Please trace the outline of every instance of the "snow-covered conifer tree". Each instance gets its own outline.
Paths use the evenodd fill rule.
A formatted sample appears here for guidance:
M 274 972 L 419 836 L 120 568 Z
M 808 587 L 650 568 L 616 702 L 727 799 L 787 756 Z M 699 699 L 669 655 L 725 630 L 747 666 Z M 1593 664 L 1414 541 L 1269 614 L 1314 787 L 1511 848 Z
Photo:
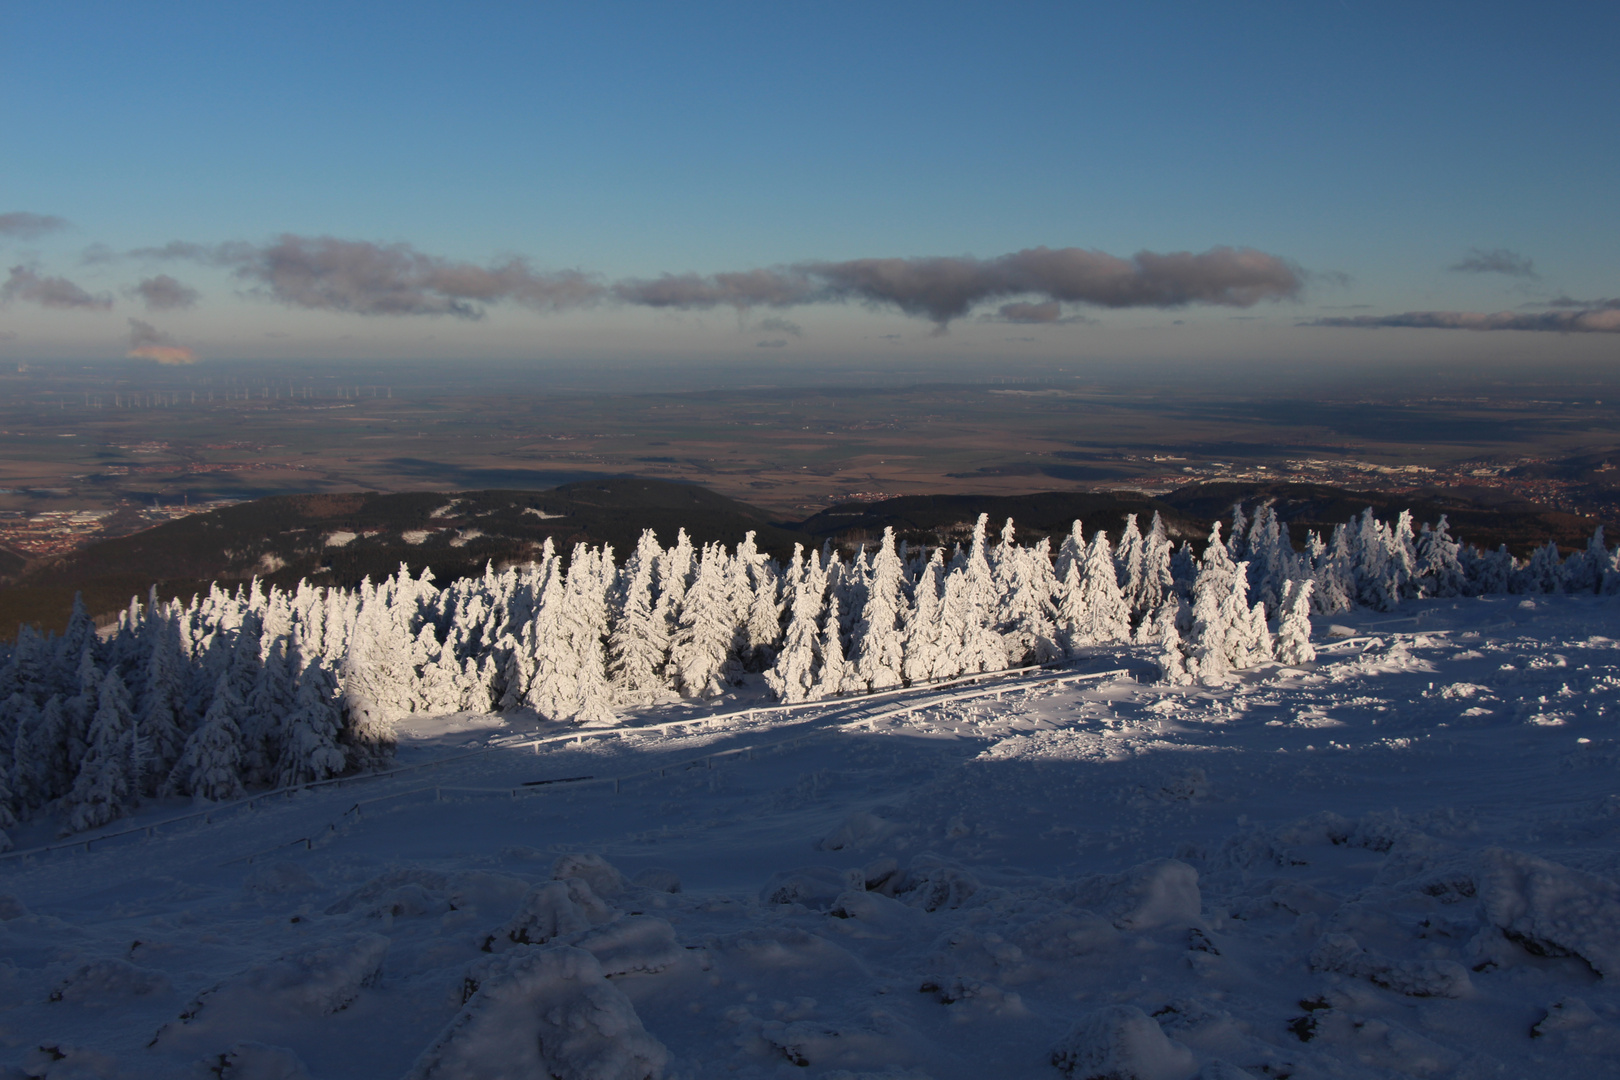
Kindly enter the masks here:
M 169 789 L 207 801 L 223 801 L 238 798 L 243 794 L 241 776 L 243 763 L 239 719 L 244 706 L 228 674 L 220 676 L 207 712 L 190 738 L 169 780 Z
M 942 632 L 942 598 L 945 575 L 943 549 L 936 547 L 920 573 L 913 589 L 913 600 L 904 613 L 902 631 L 904 650 L 902 673 L 906 682 L 915 685 L 946 676 L 940 673 L 942 654 L 947 651 Z
M 767 684 L 780 700 L 789 703 L 811 700 L 816 696 L 816 665 L 819 653 L 818 624 L 824 605 L 819 574 L 807 567 L 801 574 L 793 599 L 790 621 L 775 663 L 765 674 Z M 795 562 L 799 562 L 800 550 L 795 545 Z M 817 557 L 812 554 L 812 566 Z
M 137 800 L 137 779 L 140 774 L 140 756 L 135 734 L 133 712 L 127 689 L 116 671 L 110 669 L 103 678 L 89 732 L 89 745 L 71 789 L 63 801 L 64 834 L 100 827 L 128 813 Z
M 567 582 L 567 601 L 563 622 L 563 646 L 571 651 L 576 660 L 575 683 L 577 696 L 571 715 L 576 722 L 593 726 L 607 726 L 617 722 L 612 710 L 613 694 L 607 670 L 606 645 L 608 634 L 608 598 L 615 574 L 611 547 L 604 546 L 593 551 L 581 544 L 576 547 Z
M 298 681 L 293 711 L 286 717 L 280 742 L 281 753 L 276 765 L 275 783 L 276 787 L 289 787 L 323 780 L 341 774 L 348 764 L 341 744 L 342 726 L 338 692 L 334 678 L 319 656 L 314 656 L 304 665 Z
M 1234 643 L 1235 619 L 1248 617 L 1246 606 L 1234 614 L 1232 599 L 1239 589 L 1246 591 L 1246 583 L 1220 539 L 1220 526 L 1217 521 L 1194 583 L 1191 617 L 1192 627 L 1189 642 L 1190 660 L 1189 669 L 1201 680 L 1220 681 L 1230 672 L 1234 648 L 1241 648 L 1241 639 Z
M 1519 573 L 1514 592 L 1538 594 L 1554 594 L 1563 592 L 1563 574 L 1562 557 L 1555 541 L 1549 540 L 1546 544 L 1536 548 L 1527 564 Z
M 774 661 L 776 647 L 781 637 L 782 604 L 779 598 L 779 573 L 773 560 L 757 550 L 754 531 L 748 531 L 733 560 L 733 603 L 736 621 L 740 627 L 739 644 L 744 671 L 758 672 L 767 669 Z
M 1144 606 L 1147 587 L 1145 580 L 1145 544 L 1137 522 L 1137 514 L 1128 514 L 1119 545 L 1114 552 L 1118 585 L 1133 620 L 1139 620 L 1151 613 L 1151 608 Z
M 271 642 L 257 670 L 253 687 L 247 696 L 239 723 L 242 733 L 244 783 L 249 786 L 266 785 L 272 782 L 281 753 L 280 743 L 284 718 L 292 709 L 295 690 L 295 675 L 289 668 L 284 635 Z
M 1172 569 L 1174 549 L 1159 512 L 1155 511 L 1143 543 L 1143 565 L 1140 594 L 1134 602 L 1144 615 L 1144 625 L 1152 621 L 1145 616 L 1157 612 L 1168 594 L 1174 591 L 1174 575 Z
M 1450 537 L 1448 520 L 1442 514 L 1437 524 L 1432 528 L 1425 524 L 1418 538 L 1416 549 L 1416 572 L 1420 595 L 1438 597 L 1454 597 L 1462 595 L 1466 586 L 1466 577 L 1459 555 L 1460 545 Z
M 1065 582 L 1059 605 L 1058 629 L 1066 652 L 1072 655 L 1077 649 L 1108 643 L 1130 641 L 1129 611 L 1118 585 L 1114 560 L 1106 533 L 1099 529 L 1094 536 L 1082 566 L 1070 569 L 1070 580 Z
M 1171 566 L 1172 588 L 1181 598 L 1190 602 L 1199 566 L 1199 561 L 1190 541 L 1184 541 L 1172 555 Z
M 847 693 L 864 691 L 866 687 L 851 664 L 845 658 L 839 630 L 839 600 L 834 592 L 828 599 L 827 610 L 819 643 L 819 654 L 815 682 L 816 697 L 820 698 Z
M 181 652 L 179 627 L 173 618 L 160 614 L 149 617 L 146 622 L 147 631 L 153 638 L 147 660 L 147 670 L 136 730 L 145 747 L 143 772 L 138 781 L 141 791 L 148 795 L 158 795 L 183 750 L 190 724 L 185 712 L 186 698 L 185 660 Z
M 893 529 L 886 527 L 880 547 L 872 565 L 866 600 L 854 636 L 853 664 L 855 672 L 866 688 L 877 691 L 900 686 L 903 680 L 904 648 L 902 625 L 906 606 L 903 583 L 903 565 L 895 549 Z
M 39 807 L 65 794 L 71 787 L 75 773 L 70 757 L 71 721 L 61 695 L 51 694 L 41 712 L 39 722 L 22 734 L 27 748 L 17 752 L 15 756 L 18 791 L 25 795 L 30 806 Z M 26 772 L 22 771 L 25 760 L 28 764 Z
M 1310 596 L 1315 583 L 1307 577 L 1286 583 L 1275 646 L 1276 660 L 1287 665 L 1298 665 L 1314 661 L 1316 654 L 1310 639 Z
M 652 530 L 645 530 L 621 573 L 613 627 L 609 641 L 609 673 L 618 699 L 632 705 L 650 704 L 666 696 L 667 688 L 663 673 L 669 645 L 667 624 L 657 609 L 655 574 L 662 553 Z
M 1158 645 L 1158 661 L 1161 682 L 1171 685 L 1181 685 L 1191 681 L 1183 645 L 1177 625 L 1177 607 L 1184 602 L 1172 593 L 1151 619 L 1154 626 L 1153 633 Z
M 722 545 L 715 543 L 704 546 L 695 578 L 684 599 L 677 633 L 671 645 L 669 668 L 681 692 L 687 697 L 713 697 L 721 695 L 739 667 L 733 659 L 738 628 L 732 621 L 733 614 L 725 568 L 726 555 Z
M 1334 528 L 1331 545 L 1317 563 L 1314 576 L 1314 588 L 1312 594 L 1313 610 L 1319 614 L 1333 614 L 1348 610 L 1353 606 L 1355 594 L 1355 565 L 1350 528 L 1341 523 Z

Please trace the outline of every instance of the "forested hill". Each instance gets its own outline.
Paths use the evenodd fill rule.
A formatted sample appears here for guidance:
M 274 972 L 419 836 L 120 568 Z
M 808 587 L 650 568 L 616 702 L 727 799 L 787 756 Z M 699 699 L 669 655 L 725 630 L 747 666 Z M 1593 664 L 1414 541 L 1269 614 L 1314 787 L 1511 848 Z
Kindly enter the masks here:
M 352 587 L 368 576 L 378 581 L 406 563 L 415 573 L 428 566 L 443 581 L 534 558 L 548 537 L 565 556 L 575 543 L 606 544 L 626 556 L 645 527 L 669 541 L 683 527 L 694 542 L 735 542 L 751 530 L 761 551 L 785 560 L 795 542 L 818 547 L 828 539 L 851 545 L 875 539 L 888 527 L 913 544 L 952 543 L 965 537 L 979 513 L 1017 521 L 1021 539 L 1061 538 L 1076 519 L 1117 533 L 1129 513 L 1146 523 L 1157 511 L 1173 539 L 1199 538 L 1237 500 L 1276 499 L 1277 512 L 1300 543 L 1307 527 L 1326 532 L 1370 505 L 1387 517 L 1409 505 L 1423 519 L 1449 514 L 1456 534 L 1488 548 L 1504 542 L 1521 553 L 1551 537 L 1570 548 L 1582 545 L 1594 523 L 1524 503 L 1494 506 L 1438 493 L 1428 497 L 1350 491 L 1313 485 L 1216 484 L 1191 486 L 1156 499 L 1136 492 L 1058 492 L 1013 496 L 980 495 L 906 496 L 877 502 L 838 504 L 799 522 L 774 521 L 768 512 L 694 485 L 627 477 L 583 481 L 543 491 L 370 492 L 272 497 L 184 518 L 135 534 L 94 543 L 76 553 L 24 568 L 0 565 L 0 639 L 10 639 L 21 621 L 59 630 L 65 625 L 74 592 L 81 592 L 91 612 L 113 613 L 155 584 L 163 597 L 187 596 L 214 581 L 240 581 L 254 576 L 286 588 L 306 577 L 316 584 Z

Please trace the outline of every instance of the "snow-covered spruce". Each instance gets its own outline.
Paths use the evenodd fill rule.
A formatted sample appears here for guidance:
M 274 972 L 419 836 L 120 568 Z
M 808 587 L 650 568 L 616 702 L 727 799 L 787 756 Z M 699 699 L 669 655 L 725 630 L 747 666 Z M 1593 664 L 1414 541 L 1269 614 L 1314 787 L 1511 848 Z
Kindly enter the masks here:
M 60 638 L 22 628 L 14 645 L 0 652 L 0 829 L 50 808 L 68 832 L 103 826 L 153 796 L 233 799 L 250 790 L 302 784 L 389 764 L 395 721 L 414 713 L 527 709 L 548 720 L 601 726 L 618 722 L 614 710 L 686 698 L 714 699 L 754 671 L 786 703 L 869 692 L 1072 656 L 1081 650 L 1127 642 L 1156 645 L 1165 680 L 1215 682 L 1272 658 L 1293 666 L 1313 661 L 1308 618 L 1363 605 L 1385 611 L 1405 599 L 1498 593 L 1620 593 L 1620 549 L 1608 549 L 1601 530 L 1566 559 L 1551 542 L 1521 563 L 1504 549 L 1486 553 L 1453 540 L 1446 519 L 1416 527 L 1409 512 L 1385 523 L 1370 508 L 1325 539 L 1312 532 L 1297 552 L 1272 505 L 1233 509 L 1230 539 L 1216 525 L 1201 556 L 1185 541 L 1177 549 L 1160 517 L 1143 534 L 1130 517 L 1116 545 L 1100 530 L 1088 542 L 1078 520 L 1053 556 L 1047 537 L 1022 546 L 1009 519 L 992 547 L 981 514 L 966 550 L 910 550 L 887 531 L 875 550 L 796 552 L 785 568 L 758 550 L 750 533 L 732 551 L 717 542 L 696 549 L 683 530 L 668 550 L 647 530 L 621 569 L 611 548 L 579 545 L 566 558 L 547 544 L 537 561 L 438 586 L 428 570 L 343 589 L 299 584 L 289 592 L 252 583 L 229 593 L 217 585 L 188 601 L 132 600 L 111 634 L 99 634 L 81 602 Z

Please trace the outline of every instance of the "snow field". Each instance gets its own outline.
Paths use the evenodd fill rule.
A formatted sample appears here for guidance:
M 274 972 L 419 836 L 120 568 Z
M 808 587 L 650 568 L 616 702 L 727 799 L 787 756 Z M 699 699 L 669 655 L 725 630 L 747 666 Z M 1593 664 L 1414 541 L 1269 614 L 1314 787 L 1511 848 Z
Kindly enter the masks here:
M 849 723 L 858 701 L 828 706 L 827 734 L 766 753 L 715 758 L 711 768 L 647 770 L 782 735 L 789 725 L 755 717 L 730 730 L 693 728 L 520 748 L 527 731 L 437 722 L 401 728 L 403 762 L 478 741 L 496 749 L 433 769 L 445 787 L 507 789 L 536 779 L 645 772 L 620 788 L 552 785 L 528 795 L 401 800 L 345 817 L 355 801 L 421 786 L 408 775 L 306 792 L 206 825 L 0 865 L 0 1064 L 33 1076 L 226 1077 L 1139 1077 L 1143 1078 L 1600 1076 L 1620 1074 L 1620 999 L 1608 982 L 1620 956 L 1620 800 L 1612 781 L 1620 755 L 1620 606 L 1596 596 L 1409 601 L 1397 615 L 1335 615 L 1355 636 L 1314 640 L 1315 662 L 1257 667 L 1212 685 L 1056 684 L 929 704 L 869 724 Z M 312 847 L 239 862 L 279 839 L 319 833 Z M 1152 646 L 1097 656 L 1140 667 Z

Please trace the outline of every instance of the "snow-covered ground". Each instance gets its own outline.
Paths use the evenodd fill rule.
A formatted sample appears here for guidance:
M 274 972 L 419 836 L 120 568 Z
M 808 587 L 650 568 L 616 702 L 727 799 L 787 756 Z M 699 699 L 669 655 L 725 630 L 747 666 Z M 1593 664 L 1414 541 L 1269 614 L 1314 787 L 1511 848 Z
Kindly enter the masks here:
M 1395 613 L 1334 616 L 1358 635 L 1334 640 L 1318 619 L 1316 665 L 1250 670 L 1225 687 L 1159 687 L 1125 678 L 1053 684 L 1063 671 L 1011 677 L 999 696 L 974 686 L 535 747 L 508 717 L 445 717 L 407 730 L 401 761 L 446 764 L 317 791 L 78 850 L 0 862 L 0 1064 L 0 1076 L 319 1078 L 848 1076 L 923 1077 L 1515 1077 L 1620 1075 L 1620 732 L 1620 604 L 1610 597 L 1501 598 L 1410 602 Z M 1147 652 L 1126 649 L 1085 659 L 1090 668 L 1148 668 Z M 176 814 L 173 804 L 146 809 L 119 829 Z M 18 849 L 46 841 L 19 830 Z

